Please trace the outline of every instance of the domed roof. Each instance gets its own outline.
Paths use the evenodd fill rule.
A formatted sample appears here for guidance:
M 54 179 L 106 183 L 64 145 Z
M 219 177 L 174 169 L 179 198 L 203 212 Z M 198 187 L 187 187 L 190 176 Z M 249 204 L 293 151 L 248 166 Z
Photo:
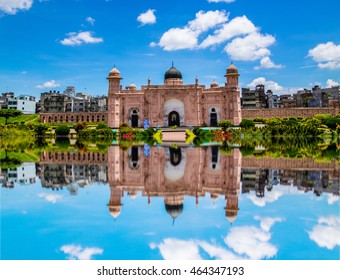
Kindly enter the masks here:
M 172 66 L 168 71 L 167 70 L 164 76 L 164 78 L 165 80 L 170 79 L 182 79 L 182 75 L 180 71 L 174 67 L 173 63 Z
M 120 77 L 120 73 L 118 69 L 115 67 L 114 68 L 110 70 L 109 75 L 111 77 Z
M 238 70 L 236 66 L 232 63 L 231 64 L 227 69 L 227 73 L 238 73 Z
M 179 204 L 175 205 L 165 204 L 165 207 L 168 214 L 174 219 L 178 217 L 183 211 L 183 204 Z
M 137 86 L 133 83 L 130 84 L 130 85 L 126 87 L 126 89 L 131 90 L 136 90 L 137 88 Z
M 117 206 L 109 206 L 109 211 L 112 217 L 115 219 L 121 214 L 121 206 L 119 205 Z
M 210 86 L 211 88 L 215 88 L 219 87 L 219 84 L 215 81 L 213 81 Z
M 230 223 L 232 223 L 236 220 L 237 216 L 237 213 L 236 213 L 232 211 L 227 211 L 226 213 L 226 217 Z

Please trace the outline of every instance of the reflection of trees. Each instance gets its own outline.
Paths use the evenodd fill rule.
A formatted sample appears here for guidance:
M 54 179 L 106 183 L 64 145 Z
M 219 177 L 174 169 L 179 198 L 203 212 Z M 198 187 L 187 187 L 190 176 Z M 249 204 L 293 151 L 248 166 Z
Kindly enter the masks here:
M 9 151 L 5 149 L 5 157 L 0 159 L 0 168 L 3 169 L 13 169 L 22 164 L 22 161 L 20 159 L 14 158 L 9 157 L 8 152 Z

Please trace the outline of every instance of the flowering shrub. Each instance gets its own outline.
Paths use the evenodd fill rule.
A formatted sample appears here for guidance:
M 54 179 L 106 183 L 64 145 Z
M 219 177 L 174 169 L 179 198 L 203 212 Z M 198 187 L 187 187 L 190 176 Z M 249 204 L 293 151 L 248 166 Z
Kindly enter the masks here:
M 121 138 L 122 140 L 133 141 L 135 138 L 134 132 L 126 132 L 122 134 L 121 133 Z

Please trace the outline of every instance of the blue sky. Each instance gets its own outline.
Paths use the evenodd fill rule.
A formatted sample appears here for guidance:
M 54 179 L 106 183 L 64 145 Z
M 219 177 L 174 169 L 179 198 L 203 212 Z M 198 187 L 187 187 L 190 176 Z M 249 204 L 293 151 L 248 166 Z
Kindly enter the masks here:
M 39 97 L 41 92 L 52 90 L 62 90 L 73 84 L 78 92 L 86 92 L 93 95 L 107 94 L 107 74 L 114 65 L 119 69 L 123 78 L 122 85 L 126 86 L 133 82 L 139 87 L 146 84 L 149 76 L 153 84 L 162 84 L 164 72 L 171 66 L 172 61 L 181 72 L 185 83 L 193 83 L 197 74 L 200 84 L 208 85 L 214 80 L 223 85 L 225 70 L 231 61 L 240 69 L 240 87 L 253 87 L 259 83 L 264 83 L 267 89 L 271 89 L 277 93 L 293 93 L 300 88 L 311 88 L 315 83 L 324 87 L 340 84 L 340 19 L 338 15 L 338 0 L 317 1 L 313 0 L 287 1 L 249 0 L 176 0 L 172 1 L 148 0 L 58 0 L 0 0 L 0 92 L 12 91 L 18 94 L 29 94 Z

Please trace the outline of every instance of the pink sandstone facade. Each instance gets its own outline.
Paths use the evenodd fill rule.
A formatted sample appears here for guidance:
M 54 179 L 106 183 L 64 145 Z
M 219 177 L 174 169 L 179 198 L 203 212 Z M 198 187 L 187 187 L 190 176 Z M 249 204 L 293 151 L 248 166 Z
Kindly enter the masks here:
M 108 96 L 108 123 L 109 127 L 116 128 L 125 123 L 133 127 L 143 127 L 146 121 L 151 127 L 162 126 L 160 127 L 181 126 L 200 126 L 205 125 L 212 126 L 216 126 L 220 120 L 230 120 L 234 125 L 238 125 L 241 120 L 240 95 L 238 84 L 238 78 L 239 76 L 237 68 L 231 64 L 226 71 L 226 80 L 225 84 L 222 88 L 214 81 L 209 88 L 198 84 L 197 76 L 194 84 L 183 85 L 182 73 L 173 66 L 165 73 L 164 81 L 164 85 L 152 85 L 149 78 L 148 85 L 141 87 L 141 90 L 137 90 L 136 86 L 132 84 L 123 91 L 120 82 L 122 78 L 119 71 L 114 67 L 110 72 L 107 78 L 109 83 Z
M 108 153 L 108 179 L 110 186 L 110 200 L 108 204 L 111 215 L 116 218 L 122 212 L 122 205 L 121 200 L 125 191 L 131 196 L 138 194 L 136 193 L 141 191 L 143 196 L 148 198 L 150 204 L 153 197 L 164 197 L 165 209 L 174 220 L 183 210 L 184 202 L 184 197 L 189 196 L 196 198 L 196 204 L 199 204 L 199 198 L 204 196 L 209 192 L 212 199 L 217 199 L 219 195 L 223 195 L 226 200 L 226 204 L 225 208 L 220 210 L 225 212 L 226 217 L 232 222 L 237 216 L 238 212 L 238 199 L 240 187 L 240 179 L 242 156 L 239 150 L 235 149 L 228 155 L 221 155 L 218 150 L 218 147 L 211 147 L 207 149 L 189 149 L 165 147 L 163 149 L 159 149 L 152 147 L 148 156 L 143 155 L 143 147 L 133 147 L 127 152 L 122 150 L 117 146 L 110 146 Z

